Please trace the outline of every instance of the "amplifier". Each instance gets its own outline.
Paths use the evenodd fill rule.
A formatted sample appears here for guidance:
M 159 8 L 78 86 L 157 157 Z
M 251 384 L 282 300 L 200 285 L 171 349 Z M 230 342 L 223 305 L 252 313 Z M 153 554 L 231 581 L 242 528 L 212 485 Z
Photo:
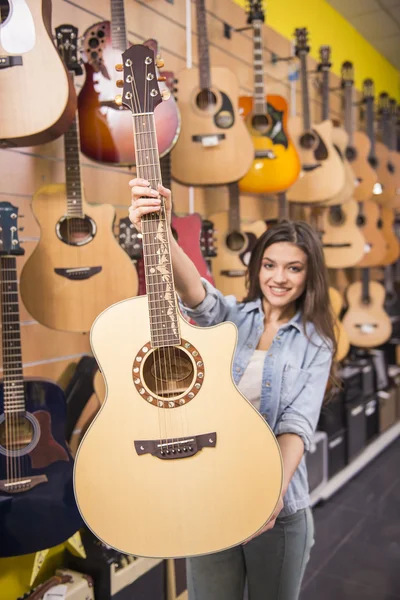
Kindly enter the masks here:
M 318 424 L 318 430 L 326 432 L 329 438 L 343 429 L 345 428 L 344 398 L 344 392 L 337 390 L 327 403 L 322 406 Z
M 310 493 L 320 486 L 326 483 L 328 479 L 328 436 L 326 432 L 322 431 L 316 431 L 313 437 L 309 452 L 306 453 L 305 458 L 307 468 L 309 489 Z
M 370 355 L 372 359 L 374 367 L 375 372 L 376 388 L 377 391 L 385 390 L 389 387 L 388 366 L 384 350 L 380 349 L 374 349 L 370 351 Z
M 188 600 L 187 582 L 186 573 L 186 559 L 182 558 L 178 559 L 167 559 L 167 600 Z
M 364 399 L 360 399 L 346 404 L 345 410 L 347 429 L 347 442 L 346 446 L 347 450 L 347 461 L 349 462 L 362 450 L 363 450 L 366 444 L 366 421 Z
M 346 430 L 344 429 L 332 436 L 328 440 L 328 475 L 329 479 L 331 478 L 345 467 L 347 463 L 346 450 Z
M 373 440 L 379 433 L 379 406 L 377 396 L 373 396 L 365 400 L 365 407 L 366 429 L 366 439 L 367 443 Z
M 386 391 L 378 392 L 379 408 L 379 426 L 380 434 L 386 430 L 391 426 L 395 424 L 397 420 L 397 388 L 393 387 Z
M 362 368 L 358 366 L 347 363 L 339 372 L 339 376 L 342 382 L 343 398 L 344 402 L 350 402 L 355 399 L 359 398 L 362 393 L 363 383 Z
M 62 599 L 69 600 L 95 600 L 93 583 L 90 577 L 81 573 L 66 569 L 56 569 L 56 575 L 68 575 L 72 578 L 69 582 L 63 585 L 55 587 L 48 591 L 46 597 L 49 600 L 58 600 Z

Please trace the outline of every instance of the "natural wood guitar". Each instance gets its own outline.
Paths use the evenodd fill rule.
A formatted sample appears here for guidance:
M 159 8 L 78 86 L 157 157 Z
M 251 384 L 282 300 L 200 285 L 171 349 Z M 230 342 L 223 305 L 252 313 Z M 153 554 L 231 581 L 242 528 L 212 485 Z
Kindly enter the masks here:
M 339 121 L 332 122 L 333 126 L 332 135 L 332 142 L 343 166 L 345 177 L 343 188 L 335 195 L 329 199 L 323 202 L 323 206 L 337 206 L 353 199 L 353 195 L 356 185 L 356 177 L 346 157 L 346 150 L 348 143 L 349 137 L 345 129 L 341 127 Z M 320 47 L 320 62 L 318 69 L 322 74 L 322 121 L 326 121 L 330 119 L 329 97 L 330 97 L 330 72 L 331 64 L 330 59 L 331 51 L 330 47 L 325 45 Z
M 386 342 L 390 337 L 392 330 L 392 325 L 389 317 L 383 308 L 385 297 L 385 291 L 382 285 L 375 281 L 370 282 L 369 273 L 369 269 L 362 269 L 362 282 L 356 282 L 350 285 L 347 291 L 347 299 L 349 307 L 343 318 L 342 322 L 347 332 L 351 344 L 363 348 L 369 348 L 378 346 Z
M 2 62 L 0 72 L 1 105 L 0 118 L 0 141 L 2 146 L 29 146 L 51 141 L 65 133 L 74 115 L 76 108 L 76 96 L 72 82 L 52 40 L 51 21 L 51 0 L 15 0 L 1 3 L 0 28 L 0 56 Z
M 386 252 L 381 262 L 381 266 L 386 266 L 391 265 L 398 260 L 400 253 L 400 243 L 394 228 L 395 214 L 393 209 L 386 207 L 380 207 L 380 217 L 382 224 L 382 228 L 381 228 L 386 244 Z
M 223 67 L 210 67 L 208 38 L 207 33 L 205 0 L 196 0 L 196 8 L 198 43 L 199 68 L 185 69 L 179 73 L 178 100 L 182 121 L 182 130 L 172 154 L 172 177 L 184 185 L 219 185 L 238 180 L 246 174 L 252 163 L 254 156 L 254 150 L 251 138 L 244 123 L 239 114 L 238 108 L 239 86 L 235 73 Z
M 307 57 L 309 50 L 307 39 L 308 34 L 306 28 L 296 29 L 296 54 L 300 60 L 302 91 L 303 118 L 297 117 L 291 117 L 289 123 L 289 130 L 300 158 L 302 169 L 300 176 L 287 193 L 287 199 L 292 202 L 305 203 L 313 203 L 325 201 L 335 196 L 341 191 L 345 182 L 345 175 L 342 162 L 332 143 L 333 126 L 331 121 L 327 120 L 317 125 L 311 123 L 308 86 L 307 63 Z
M 384 186 L 385 206 L 396 210 L 400 208 L 400 194 L 399 183 L 400 185 L 399 155 L 397 152 L 397 126 L 393 121 L 393 110 L 389 96 L 386 92 L 382 92 L 379 96 L 379 108 L 381 137 L 382 143 L 377 143 L 377 156 L 381 165 L 383 160 L 388 159 L 385 165 L 384 177 L 386 177 L 386 190 Z M 381 156 L 382 150 L 384 155 Z
M 354 71 L 353 64 L 349 61 L 345 61 L 342 66 L 342 85 L 344 92 L 344 119 L 345 129 L 349 137 L 345 154 L 355 175 L 358 184 L 354 191 L 354 199 L 358 201 L 368 201 L 371 199 L 375 185 L 378 179 L 376 172 L 370 164 L 368 159 L 371 147 L 371 143 L 367 135 L 361 131 L 355 131 L 354 120 L 354 103 L 353 99 L 354 77 Z
M 382 232 L 382 221 L 380 217 L 380 213 L 379 206 L 373 200 L 365 202 L 358 202 L 359 207 L 358 212 L 357 223 L 366 241 L 364 257 L 356 265 L 360 267 L 375 267 L 380 266 L 383 259 L 387 252 L 388 248 L 387 243 Z
M 246 294 L 246 278 L 247 268 L 252 250 L 257 240 L 268 229 L 264 221 L 260 220 L 245 224 L 241 222 L 240 213 L 240 207 L 239 188 L 237 183 L 231 183 L 229 187 L 229 210 L 213 214 L 210 217 L 215 226 L 218 249 L 217 255 L 213 260 L 213 271 L 216 287 L 225 295 L 233 294 L 240 302 Z
M 138 286 L 137 274 L 129 258 L 115 240 L 112 229 L 115 211 L 112 205 L 89 205 L 84 199 L 80 167 L 77 115 L 64 137 L 66 184 L 48 185 L 40 189 L 33 198 L 32 209 L 41 229 L 40 240 L 33 253 L 24 266 L 21 276 L 21 294 L 27 310 L 38 321 L 49 328 L 66 331 L 88 332 L 96 316 L 111 304 L 136 294 Z M 74 48 L 70 41 L 71 35 L 76 39 L 76 29 L 71 26 L 57 28 L 60 51 L 66 50 L 68 64 L 72 67 L 77 65 Z
M 231 371 L 237 331 L 229 322 L 210 328 L 192 327 L 179 313 L 176 300 L 165 211 L 163 204 L 161 210 L 144 216 L 142 220 L 147 296 L 121 302 L 107 309 L 96 319 L 91 332 L 91 345 L 106 382 L 107 396 L 100 411 L 86 433 L 77 453 L 75 469 L 75 492 L 80 510 L 89 528 L 104 542 L 125 553 L 149 557 L 182 557 L 216 552 L 239 544 L 261 528 L 271 516 L 280 496 L 282 481 L 282 463 L 277 441 L 263 418 L 239 392 L 233 383 Z M 148 73 L 155 73 L 153 52 L 143 45 L 136 45 L 124 52 L 124 101 L 133 111 L 138 177 L 146 176 L 155 190 L 161 178 L 157 149 L 148 155 L 144 148 L 156 148 L 154 136 L 154 108 L 161 100 L 156 78 L 149 82 Z M 304 384 L 304 379 L 295 383 L 298 389 Z M 105 439 L 107 443 L 106 459 L 103 451 Z
M 262 33 L 264 18 L 264 13 L 261 0 L 250 0 L 247 22 L 253 26 L 253 51 L 254 89 L 253 96 L 240 96 L 239 104 L 248 129 L 252 137 L 254 148 L 254 158 L 252 166 L 246 175 L 239 182 L 240 190 L 249 193 L 277 193 L 285 191 L 295 182 L 300 172 L 300 163 L 299 158 L 287 130 L 288 107 L 286 101 L 282 96 L 274 95 L 266 95 L 264 76 L 264 55 Z
M 399 108 L 395 99 L 391 98 L 389 102 L 390 106 L 390 112 L 391 116 L 390 121 L 390 133 L 389 137 L 390 141 L 391 161 L 394 166 L 395 181 L 396 189 L 396 196 L 397 200 L 395 204 L 395 208 L 399 208 L 400 186 L 400 152 L 397 151 L 397 141 L 399 125 L 399 116 L 400 118 Z
M 85 81 L 78 97 L 78 106 L 80 122 L 81 151 L 91 159 L 106 163 L 112 163 L 122 166 L 134 165 L 136 161 L 133 142 L 130 111 L 126 110 L 119 97 L 115 98 L 115 90 L 120 80 L 114 66 L 121 61 L 121 54 L 128 46 L 125 17 L 124 0 L 110 0 L 111 10 L 111 21 L 104 21 L 94 24 L 86 30 L 83 36 L 83 58 L 86 75 Z M 166 100 L 158 109 L 155 115 L 158 147 L 161 156 L 169 152 L 176 142 L 180 129 L 180 116 L 174 97 L 170 93 L 166 84 L 161 82 L 161 88 Z M 145 42 L 154 49 L 158 45 L 154 39 Z M 158 59 L 158 66 L 162 68 L 163 62 Z
M 335 325 L 335 336 L 337 345 L 337 349 L 335 357 L 337 361 L 343 360 L 348 354 L 350 347 L 349 339 L 346 331 L 339 317 L 343 304 L 343 299 L 339 291 L 333 287 L 329 287 L 329 296 L 333 311 L 336 318 Z
M 358 220 L 359 208 L 357 202 L 351 200 L 342 205 L 334 206 L 327 208 L 317 208 L 319 214 L 317 228 L 321 233 L 321 241 L 323 246 L 325 261 L 328 268 L 344 268 L 354 266 L 364 257 L 366 241 L 361 228 L 358 225 Z

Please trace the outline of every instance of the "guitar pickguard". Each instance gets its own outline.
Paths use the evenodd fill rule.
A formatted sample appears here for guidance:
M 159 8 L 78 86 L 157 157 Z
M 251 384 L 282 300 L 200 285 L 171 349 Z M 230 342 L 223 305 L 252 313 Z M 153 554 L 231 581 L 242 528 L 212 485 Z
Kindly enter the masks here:
M 224 93 L 220 91 L 222 103 L 220 110 L 215 114 L 214 118 L 214 122 L 216 126 L 222 129 L 226 129 L 230 128 L 234 125 L 235 121 L 235 117 L 234 110 L 233 106 L 228 96 Z

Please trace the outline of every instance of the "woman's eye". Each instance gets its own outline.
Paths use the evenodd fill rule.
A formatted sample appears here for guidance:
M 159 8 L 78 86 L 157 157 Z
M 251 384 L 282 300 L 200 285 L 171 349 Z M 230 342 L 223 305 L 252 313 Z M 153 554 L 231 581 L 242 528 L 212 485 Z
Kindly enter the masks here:
M 301 268 L 299 267 L 294 266 L 290 268 L 292 269 L 292 271 L 297 273 L 301 271 Z
M 268 269 L 268 268 L 272 268 L 274 266 L 271 264 L 266 263 L 265 262 L 264 267 Z

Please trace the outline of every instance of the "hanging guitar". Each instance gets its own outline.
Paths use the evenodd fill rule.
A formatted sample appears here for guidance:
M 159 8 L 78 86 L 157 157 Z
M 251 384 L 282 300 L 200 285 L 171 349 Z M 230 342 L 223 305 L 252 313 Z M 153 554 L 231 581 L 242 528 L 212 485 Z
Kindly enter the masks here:
M 385 312 L 389 315 L 392 325 L 392 336 L 396 341 L 397 345 L 400 341 L 400 298 L 396 289 L 394 279 L 394 265 L 385 266 L 384 273 L 385 298 L 384 305 Z
M 350 347 L 349 339 L 346 331 L 340 319 L 340 315 L 343 304 L 343 298 L 339 291 L 333 287 L 329 287 L 329 296 L 331 304 L 335 317 L 335 336 L 337 345 L 337 349 L 335 357 L 336 361 L 342 361 L 348 354 Z
M 321 241 L 323 246 L 325 261 L 328 268 L 344 268 L 354 266 L 363 258 L 366 247 L 366 241 L 362 231 L 358 224 L 359 208 L 357 202 L 351 200 L 341 205 L 333 206 L 329 208 L 318 208 L 317 228 L 321 235 Z
M 3 381 L 0 385 L 0 557 L 8 557 L 31 553 L 57 545 L 69 538 L 83 525 L 74 500 L 72 482 L 73 461 L 64 437 L 66 414 L 66 405 L 64 393 L 59 386 L 52 382 L 38 379 L 24 380 L 21 344 L 18 292 L 17 257 L 24 254 L 18 239 L 18 208 L 7 202 L 0 202 L 0 257 Z
M 390 141 L 391 161 L 394 167 L 395 180 L 396 192 L 396 199 L 397 197 L 396 207 L 398 207 L 399 200 L 400 194 L 400 153 L 397 149 L 399 111 L 397 103 L 395 99 L 391 98 L 389 101 L 390 111 L 390 133 L 389 137 Z
M 302 172 L 299 178 L 287 192 L 287 199 L 292 202 L 305 203 L 321 202 L 330 199 L 340 192 L 345 182 L 345 175 L 342 162 L 332 143 L 332 134 L 333 126 L 331 121 L 327 120 L 315 125 L 311 123 L 310 104 L 309 99 L 307 69 L 307 56 L 309 52 L 307 28 L 300 28 L 295 31 L 296 39 L 296 54 L 300 60 L 300 69 L 302 84 L 302 99 L 303 117 L 290 117 L 289 128 L 302 165 Z
M 240 96 L 239 105 L 247 127 L 252 137 L 255 155 L 252 166 L 246 175 L 239 182 L 240 190 L 247 193 L 276 193 L 281 192 L 289 188 L 297 178 L 300 172 L 300 161 L 287 129 L 288 109 L 287 102 L 282 96 L 274 95 L 266 95 L 263 66 L 265 57 L 263 47 L 262 31 L 264 20 L 264 13 L 261 0 L 249 0 L 248 5 L 248 17 L 247 22 L 253 26 L 253 53 L 254 89 L 253 96 Z
M 394 137 L 393 134 L 393 121 L 389 96 L 385 91 L 379 94 L 378 105 L 378 110 L 380 117 L 379 121 L 381 133 L 381 138 L 382 142 L 377 142 L 376 152 L 379 163 L 384 169 L 382 177 L 385 178 L 383 186 L 383 196 L 384 206 L 389 208 L 396 209 L 400 208 L 400 191 L 397 184 L 400 180 L 400 173 L 396 169 L 396 149 L 397 145 L 396 128 L 394 128 Z M 387 159 L 386 163 L 383 162 Z
M 98 314 L 112 303 L 136 294 L 138 287 L 137 274 L 129 259 L 115 240 L 112 229 L 115 211 L 113 206 L 87 204 L 84 198 L 80 167 L 77 115 L 64 137 L 66 184 L 48 185 L 40 189 L 33 198 L 32 209 L 41 229 L 40 240 L 33 253 L 24 266 L 21 276 L 21 295 L 27 310 L 40 323 L 53 329 L 68 331 L 87 332 Z M 70 25 L 56 27 L 58 45 L 72 74 L 79 69 L 76 49 L 77 29 Z
M 51 141 L 65 133 L 73 118 L 76 108 L 76 95 L 72 82 L 52 40 L 51 23 L 51 0 L 2 0 L 0 20 L 0 88 L 2 92 L 0 118 L 0 142 L 2 146 L 29 146 Z
M 388 245 L 382 231 L 383 223 L 380 214 L 380 210 L 378 205 L 375 201 L 372 200 L 358 203 L 358 209 L 357 224 L 361 231 L 365 240 L 365 248 L 364 255 L 357 265 L 359 267 L 375 267 L 380 266 L 388 250 Z
M 371 142 L 367 135 L 362 131 L 355 131 L 354 120 L 354 105 L 353 101 L 354 71 L 353 65 L 350 61 L 346 61 L 342 65 L 341 73 L 342 77 L 342 87 L 344 91 L 344 118 L 345 128 L 348 135 L 348 144 L 345 153 L 346 157 L 349 162 L 354 173 L 358 184 L 354 191 L 354 199 L 358 201 L 369 201 L 373 193 L 374 187 L 378 180 L 376 172 L 370 164 L 368 159 L 371 147 Z
M 103 542 L 125 553 L 150 557 L 182 557 L 215 552 L 239 544 L 261 528 L 272 514 L 281 492 L 282 478 L 281 458 L 277 441 L 263 418 L 239 392 L 232 382 L 231 368 L 237 329 L 229 323 L 206 329 L 191 326 L 178 312 L 173 277 L 165 209 L 162 204 L 161 210 L 142 217 L 142 229 L 147 295 L 118 303 L 104 311 L 96 320 L 91 331 L 92 348 L 106 382 L 107 396 L 100 411 L 89 428 L 78 450 L 75 466 L 75 492 L 79 508 L 87 525 Z M 156 148 L 154 129 L 154 109 L 162 101 L 155 74 L 155 54 L 144 45 L 134 45 L 123 53 L 124 75 L 123 100 L 133 114 L 138 176 L 147 178 L 154 190 L 162 178 L 157 150 L 142 152 L 145 148 Z M 305 383 L 304 378 L 295 384 L 299 390 Z M 105 439 L 108 445 L 106 459 L 104 453 Z M 237 519 L 238 514 L 246 514 L 246 519 Z M 237 494 L 237 481 L 242 482 Z
M 133 165 L 136 161 L 131 126 L 131 115 L 121 102 L 120 96 L 115 99 L 115 89 L 117 78 L 114 65 L 121 62 L 121 53 L 128 47 L 125 18 L 124 0 L 110 0 L 111 10 L 111 20 L 97 23 L 88 28 L 83 35 L 83 58 L 86 77 L 78 98 L 81 149 L 84 154 L 93 160 L 123 166 Z M 176 142 L 180 129 L 180 116 L 174 99 L 163 81 L 160 86 L 166 100 L 155 113 L 158 149 L 161 155 L 168 153 Z M 161 68 L 164 64 L 158 59 L 157 67 Z M 148 44 L 153 47 L 155 40 L 148 40 Z
M 246 174 L 252 163 L 254 152 L 252 141 L 244 123 L 239 114 L 237 103 L 239 95 L 238 81 L 234 72 L 222 67 L 210 67 L 209 52 L 206 18 L 205 0 L 196 0 L 196 18 L 197 24 L 199 68 L 185 69 L 179 73 L 178 100 L 182 121 L 182 130 L 172 154 L 172 178 L 185 185 L 220 185 L 238 180 Z

